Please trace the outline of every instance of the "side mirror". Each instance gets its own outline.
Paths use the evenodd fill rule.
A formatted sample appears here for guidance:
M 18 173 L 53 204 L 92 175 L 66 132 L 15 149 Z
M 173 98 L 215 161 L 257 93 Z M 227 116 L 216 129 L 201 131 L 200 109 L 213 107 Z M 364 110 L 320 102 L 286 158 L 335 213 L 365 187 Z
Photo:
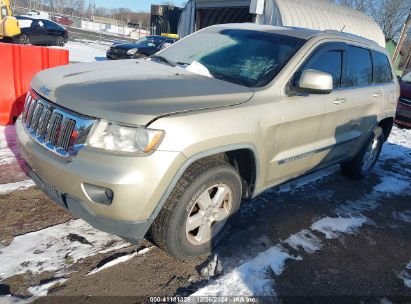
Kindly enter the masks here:
M 301 91 L 305 93 L 320 94 L 330 94 L 333 89 L 333 78 L 331 74 L 311 69 L 306 69 L 301 75 L 298 88 Z

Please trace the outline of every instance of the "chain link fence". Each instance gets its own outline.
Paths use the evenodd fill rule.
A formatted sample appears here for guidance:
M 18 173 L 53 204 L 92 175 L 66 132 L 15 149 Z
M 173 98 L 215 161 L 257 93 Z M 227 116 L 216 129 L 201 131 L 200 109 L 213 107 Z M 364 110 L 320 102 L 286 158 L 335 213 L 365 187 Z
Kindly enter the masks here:
M 101 40 L 103 36 L 110 36 L 135 40 L 142 38 L 153 33 L 154 29 L 150 27 L 133 27 L 124 22 L 109 18 L 95 16 L 91 19 L 54 13 L 54 12 L 32 10 L 22 7 L 13 7 L 13 14 L 14 16 L 31 14 L 29 15 L 40 18 L 49 19 L 61 25 L 70 29 L 77 29 L 82 31 L 89 32 L 88 36 L 95 36 Z

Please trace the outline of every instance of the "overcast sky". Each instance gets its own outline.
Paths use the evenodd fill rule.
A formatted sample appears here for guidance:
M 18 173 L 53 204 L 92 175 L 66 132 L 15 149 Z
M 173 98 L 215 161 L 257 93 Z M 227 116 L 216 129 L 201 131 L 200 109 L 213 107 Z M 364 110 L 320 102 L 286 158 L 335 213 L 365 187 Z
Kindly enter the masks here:
M 121 7 L 128 8 L 134 11 L 144 11 L 149 12 L 150 10 L 151 4 L 159 4 L 164 1 L 160 0 L 114 0 L 116 1 L 110 0 L 95 0 L 97 6 L 105 7 L 110 8 L 117 8 Z M 175 5 L 179 6 L 185 1 L 181 0 L 177 0 L 173 1 Z

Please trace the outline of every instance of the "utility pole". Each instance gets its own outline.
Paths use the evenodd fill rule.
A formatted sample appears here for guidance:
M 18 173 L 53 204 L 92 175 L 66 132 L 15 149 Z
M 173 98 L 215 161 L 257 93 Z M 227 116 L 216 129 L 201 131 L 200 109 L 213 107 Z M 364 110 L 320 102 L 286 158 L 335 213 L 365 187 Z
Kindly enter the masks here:
M 392 59 L 394 66 L 395 66 L 396 61 L 404 43 L 405 39 L 407 35 L 408 28 L 411 24 L 411 10 L 404 25 L 401 33 L 399 41 L 397 45 Z

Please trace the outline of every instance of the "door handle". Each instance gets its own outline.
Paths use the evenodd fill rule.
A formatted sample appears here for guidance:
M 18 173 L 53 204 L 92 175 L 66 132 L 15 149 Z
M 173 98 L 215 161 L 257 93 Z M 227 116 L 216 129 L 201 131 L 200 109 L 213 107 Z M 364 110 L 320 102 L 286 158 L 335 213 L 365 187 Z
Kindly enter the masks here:
M 343 104 L 343 103 L 347 102 L 347 98 L 337 98 L 334 100 L 334 104 L 339 105 L 339 104 Z
M 377 92 L 372 95 L 372 96 L 376 98 L 379 97 L 383 96 L 382 95 L 382 93 L 381 92 Z

